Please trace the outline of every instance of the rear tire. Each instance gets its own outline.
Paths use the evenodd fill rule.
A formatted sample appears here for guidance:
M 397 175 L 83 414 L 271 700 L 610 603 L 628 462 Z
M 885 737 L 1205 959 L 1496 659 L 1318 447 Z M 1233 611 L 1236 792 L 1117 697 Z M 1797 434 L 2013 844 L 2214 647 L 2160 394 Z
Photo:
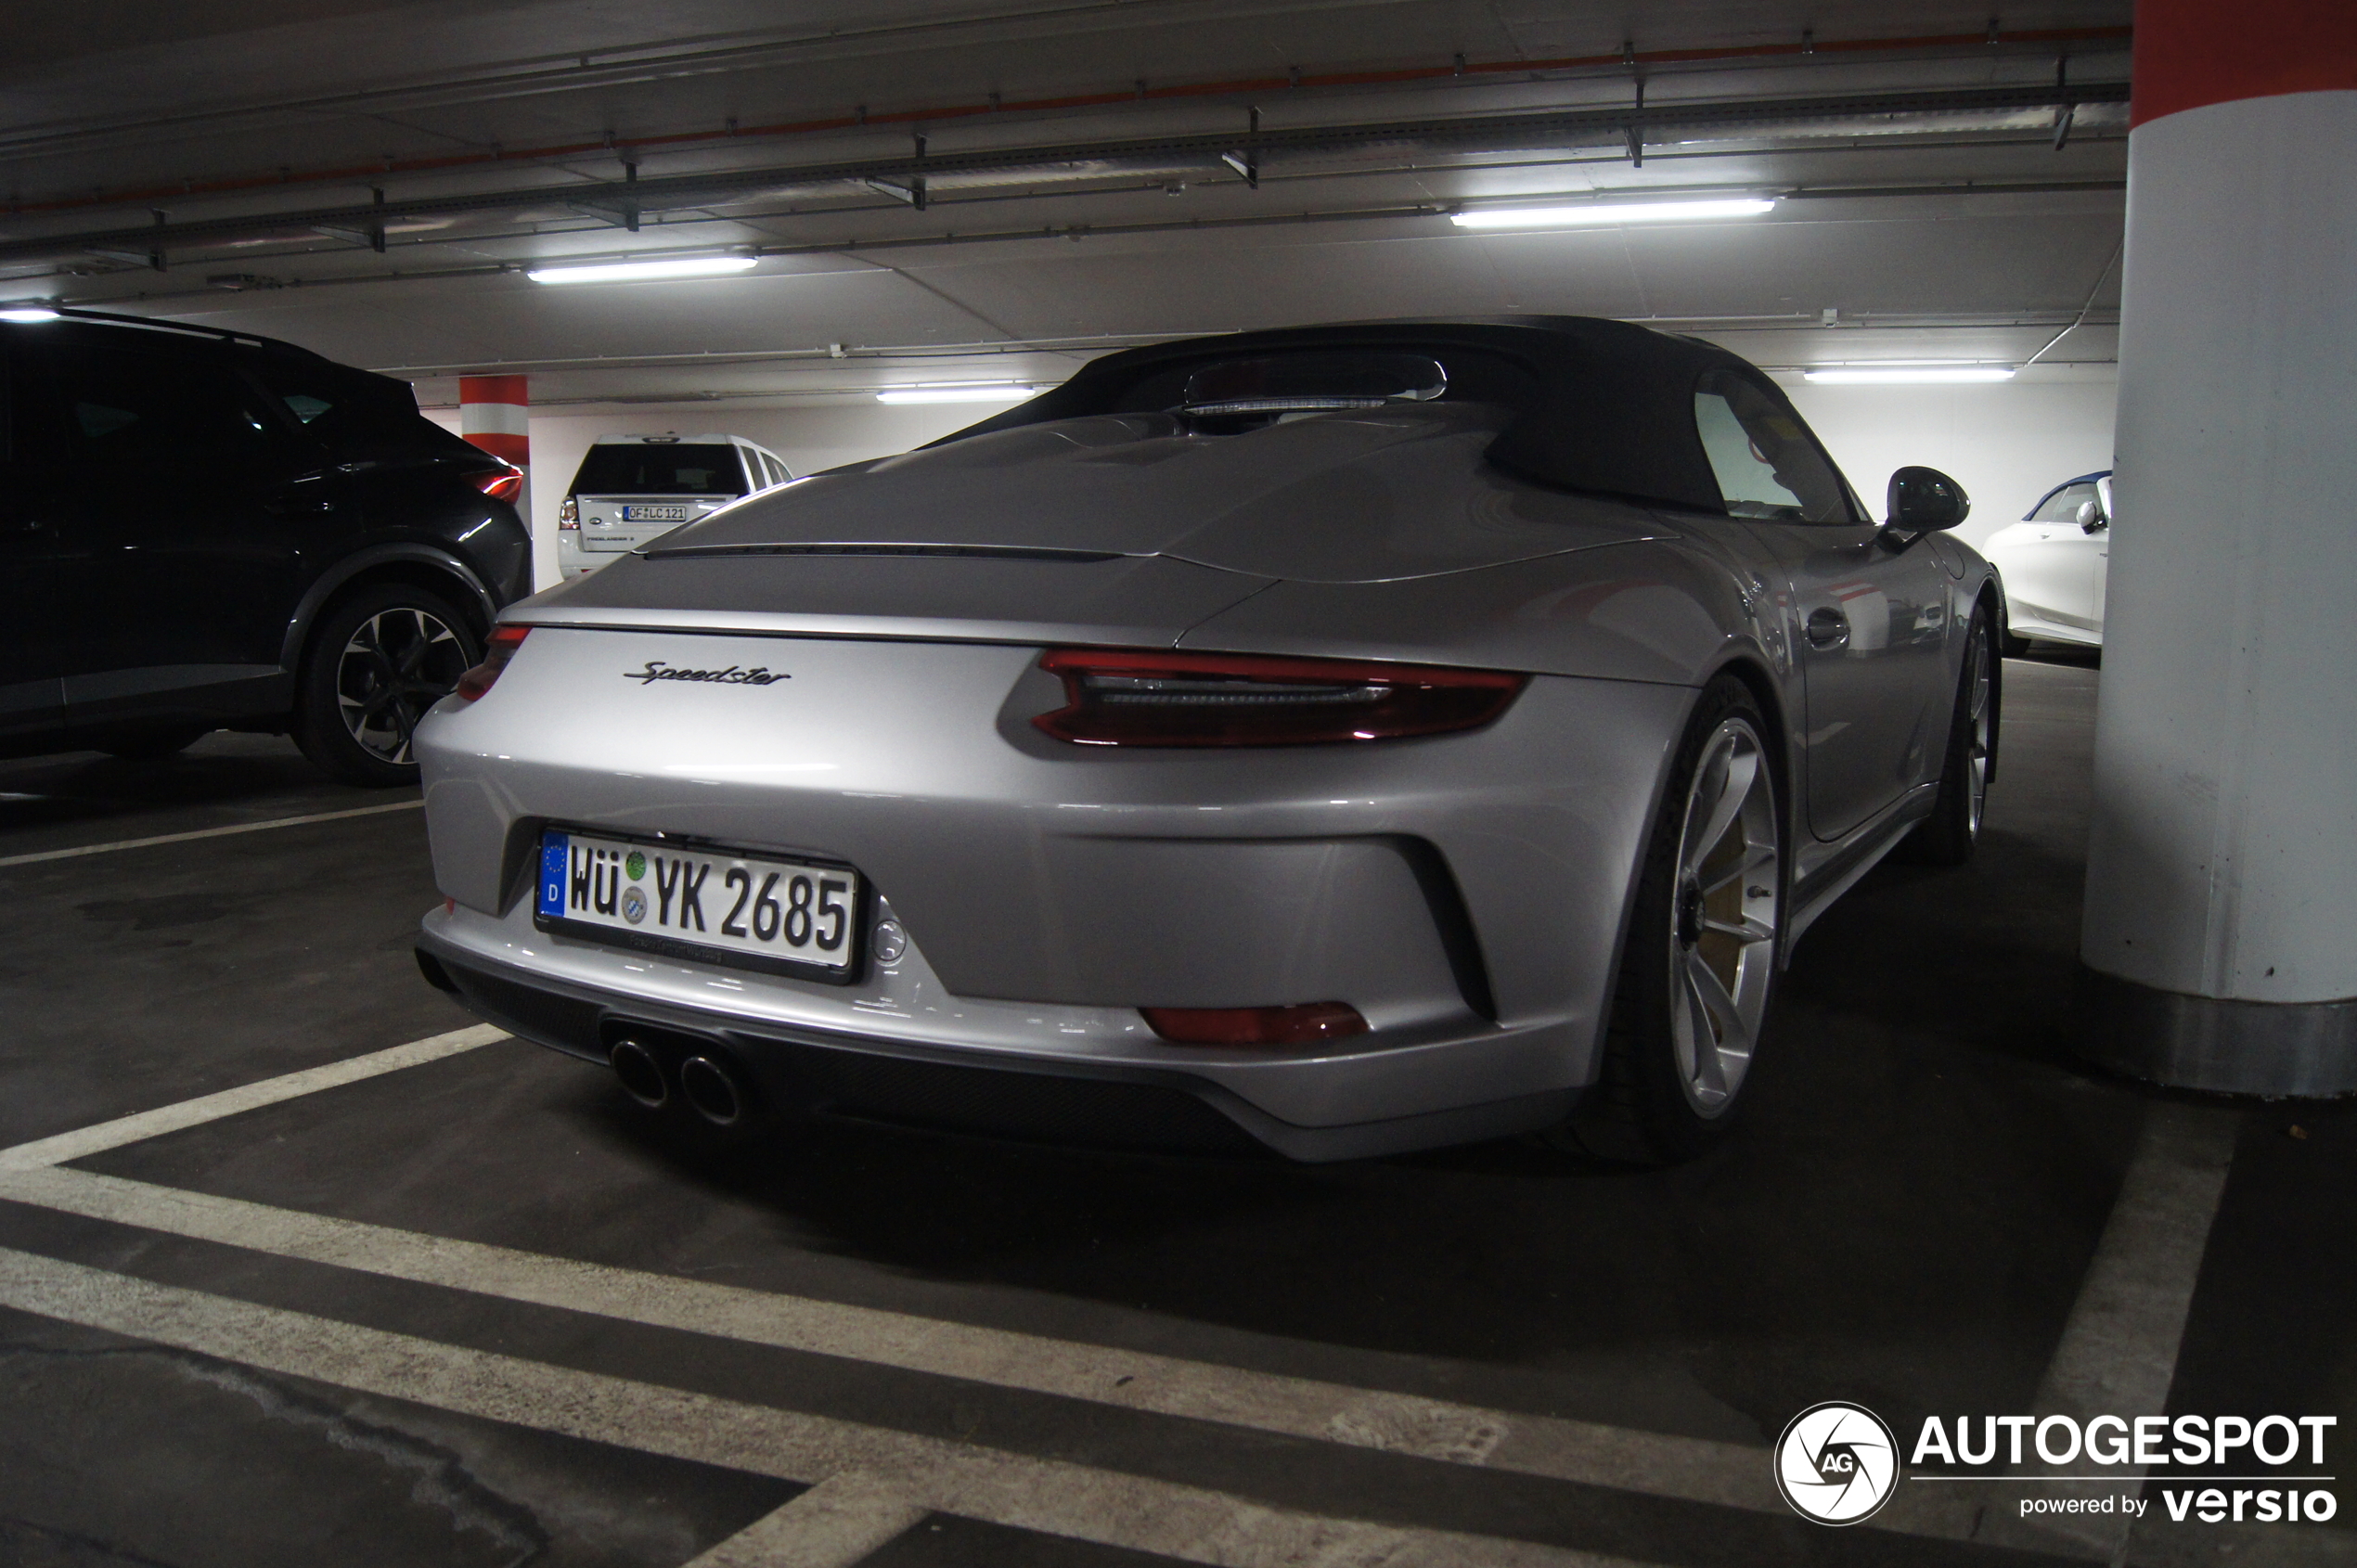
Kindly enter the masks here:
M 349 783 L 380 788 L 416 784 L 420 774 L 410 746 L 418 718 L 454 688 L 459 675 L 481 660 L 481 642 L 464 616 L 445 599 L 427 590 L 398 583 L 372 586 L 330 608 L 315 629 L 299 678 L 294 736 L 307 757 L 322 770 Z
M 1558 1149 L 1608 1160 L 1659 1164 L 1695 1158 L 1724 1139 L 1740 1105 L 1771 998 L 1784 893 L 1784 810 L 1767 723 L 1746 686 L 1723 675 L 1704 690 L 1681 743 L 1648 842 L 1604 1038 L 1599 1077 L 1564 1125 L 1542 1137 Z
M 1987 611 L 1977 607 L 1971 622 L 1937 799 L 1931 814 L 1900 846 L 1901 858 L 1913 863 L 1951 867 L 1965 865 L 1974 858 L 1995 760 L 1999 702 L 1999 674 Z

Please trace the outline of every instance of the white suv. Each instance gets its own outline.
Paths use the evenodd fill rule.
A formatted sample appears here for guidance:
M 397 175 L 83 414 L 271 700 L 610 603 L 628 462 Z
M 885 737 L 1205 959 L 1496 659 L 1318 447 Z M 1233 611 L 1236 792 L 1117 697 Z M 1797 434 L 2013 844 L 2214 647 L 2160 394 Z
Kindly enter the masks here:
M 563 581 L 585 576 L 616 554 L 625 552 L 749 494 L 788 482 L 793 477 L 782 458 L 738 435 L 613 435 L 599 437 L 586 455 L 559 514 L 559 565 Z

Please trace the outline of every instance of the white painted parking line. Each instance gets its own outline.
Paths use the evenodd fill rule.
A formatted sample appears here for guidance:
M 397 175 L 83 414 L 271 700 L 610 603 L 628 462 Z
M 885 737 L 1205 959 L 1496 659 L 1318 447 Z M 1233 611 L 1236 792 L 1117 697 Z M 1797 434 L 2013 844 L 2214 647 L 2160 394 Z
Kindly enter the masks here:
M 2099 1413 L 2132 1417 L 2164 1413 L 2209 1234 L 2226 1185 L 2241 1120 L 2234 1111 L 2177 1103 L 2151 1104 L 2140 1139 L 2060 1340 L 2033 1403 L 2035 1416 L 2066 1415 L 2082 1422 Z M 2116 1513 L 2041 1515 L 2031 1523 L 2014 1512 L 1992 1509 L 1981 1539 L 2114 1558 L 2122 1549 L 2132 1523 Z M 2041 1478 L 2007 1489 L 2008 1501 L 2030 1492 L 2060 1497 L 2133 1493 L 2144 1478 L 2146 1467 L 2124 1466 L 2090 1484 Z M 2043 1467 L 2057 1476 L 2071 1467 Z
M 280 1101 L 297 1098 L 463 1052 L 509 1037 L 506 1031 L 483 1023 L 354 1058 L 262 1081 L 0 1150 L 0 1172 L 24 1171 L 53 1165 Z
M 899 1487 L 868 1472 L 847 1471 L 836 1473 L 685 1564 L 683 1568 L 849 1568 L 924 1519 L 930 1510 L 909 1499 Z
M 812 1484 L 856 1471 L 931 1510 L 1223 1568 L 1284 1568 L 1309 1563 L 1384 1568 L 1625 1568 L 1627 1561 L 1505 1538 L 1404 1527 L 1273 1508 L 1205 1489 L 704 1395 L 479 1351 L 170 1286 L 0 1248 L 0 1305 L 286 1375 L 626 1448 Z
M 9 1171 L 0 1163 L 0 1199 L 281 1256 L 546 1306 L 1167 1416 L 1191 1418 L 1279 1434 L 1779 1515 L 1788 1510 L 1774 1492 L 1768 1450 L 1566 1420 L 1521 1414 L 587 1263 L 294 1211 L 92 1173 L 47 1167 Z M 1960 1536 L 1971 1519 L 1927 1503 L 1902 1526 L 1906 1533 Z
M 281 828 L 418 809 L 425 803 L 420 799 L 351 809 L 295 816 L 281 818 L 11 855 L 0 857 L 0 868 L 160 845 L 255 832 Z

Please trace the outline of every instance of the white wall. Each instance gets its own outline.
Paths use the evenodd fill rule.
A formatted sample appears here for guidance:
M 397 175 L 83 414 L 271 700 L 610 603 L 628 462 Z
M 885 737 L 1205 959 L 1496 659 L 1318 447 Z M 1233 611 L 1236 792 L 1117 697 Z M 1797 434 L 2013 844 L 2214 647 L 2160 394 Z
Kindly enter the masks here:
M 2045 491 L 2067 478 L 2111 467 L 2116 375 L 2074 371 L 2070 379 L 1967 386 L 1788 386 L 1787 392 L 1875 516 L 1881 515 L 1888 475 L 1897 468 L 1913 463 L 1938 469 L 1958 480 L 1973 501 L 1971 515 L 1955 535 L 1977 546 L 1997 529 L 2021 518 Z
M 1791 396 L 1871 508 L 1879 516 L 1888 474 L 1907 463 L 1932 466 L 1958 479 L 1973 500 L 1972 515 L 1956 535 L 1977 546 L 1992 532 L 2021 517 L 2047 489 L 2072 476 L 2110 467 L 2116 378 L 2106 371 L 2073 370 L 2067 379 L 1960 387 L 1788 387 Z M 534 412 L 531 422 L 536 579 L 543 587 L 556 581 L 554 530 L 557 509 L 587 447 L 601 434 L 725 432 L 741 435 L 779 454 L 797 475 L 908 449 L 996 413 L 987 405 L 735 407 L 662 405 L 638 407 L 602 405 L 595 412 Z M 457 410 L 434 410 L 429 416 L 456 431 Z

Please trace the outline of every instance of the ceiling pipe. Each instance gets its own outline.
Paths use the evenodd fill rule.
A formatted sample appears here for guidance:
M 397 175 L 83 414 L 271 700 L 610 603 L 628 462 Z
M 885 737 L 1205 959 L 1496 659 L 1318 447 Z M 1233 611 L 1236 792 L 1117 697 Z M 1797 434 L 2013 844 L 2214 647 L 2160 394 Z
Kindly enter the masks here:
M 1626 42 L 1620 51 L 1605 55 L 1477 61 L 1455 54 L 1448 64 L 1374 71 L 1317 72 L 1163 84 L 1135 84 L 1126 90 L 1007 101 L 996 93 L 982 101 L 875 112 L 863 104 L 852 114 L 745 126 L 730 116 L 720 129 L 635 136 L 631 145 L 639 149 L 797 137 L 879 125 L 1056 112 L 1149 102 L 1363 86 L 1398 85 L 1482 76 L 1536 76 L 1588 70 L 1702 67 L 1840 56 L 1957 52 L 1985 53 L 2002 42 L 1994 26 L 1985 34 L 1945 34 L 1838 40 L 1719 47 L 1641 52 Z M 299 185 L 380 179 L 386 175 L 536 163 L 610 151 L 609 138 L 491 149 L 299 171 L 282 168 L 267 174 L 170 184 L 40 201 L 11 201 L 8 212 L 18 214 L 74 211 Z M 20 159 L 91 137 L 137 131 L 151 134 L 208 121 L 292 113 L 314 116 L 374 101 L 375 95 L 361 94 L 259 105 L 202 114 L 165 117 L 43 136 L 0 137 L 0 158 Z M 2012 50 L 2084 43 L 2127 47 L 2132 30 L 2117 26 L 2025 31 L 2003 34 L 2002 44 Z
M 2129 84 L 2098 82 L 1694 102 L 1328 125 L 1261 128 L 1254 144 L 1256 156 L 1326 152 L 1410 141 L 1470 151 L 1526 148 L 1534 139 L 1613 141 L 1651 132 L 1726 129 L 1908 113 L 1988 112 L 2127 102 Z M 633 215 L 708 207 L 750 193 L 793 185 L 888 183 L 912 187 L 920 179 L 963 173 L 1005 172 L 1090 161 L 1184 158 L 1217 167 L 1236 145 L 1230 135 L 1193 134 L 942 152 L 928 148 L 908 156 L 698 174 L 628 181 L 625 199 Z M 608 193 L 605 186 L 579 183 L 412 198 L 365 205 L 232 216 L 27 238 L 0 243 L 0 263 L 128 251 L 160 259 L 170 250 L 220 245 L 300 230 L 368 229 L 394 220 L 502 212 L 540 205 L 579 206 Z

